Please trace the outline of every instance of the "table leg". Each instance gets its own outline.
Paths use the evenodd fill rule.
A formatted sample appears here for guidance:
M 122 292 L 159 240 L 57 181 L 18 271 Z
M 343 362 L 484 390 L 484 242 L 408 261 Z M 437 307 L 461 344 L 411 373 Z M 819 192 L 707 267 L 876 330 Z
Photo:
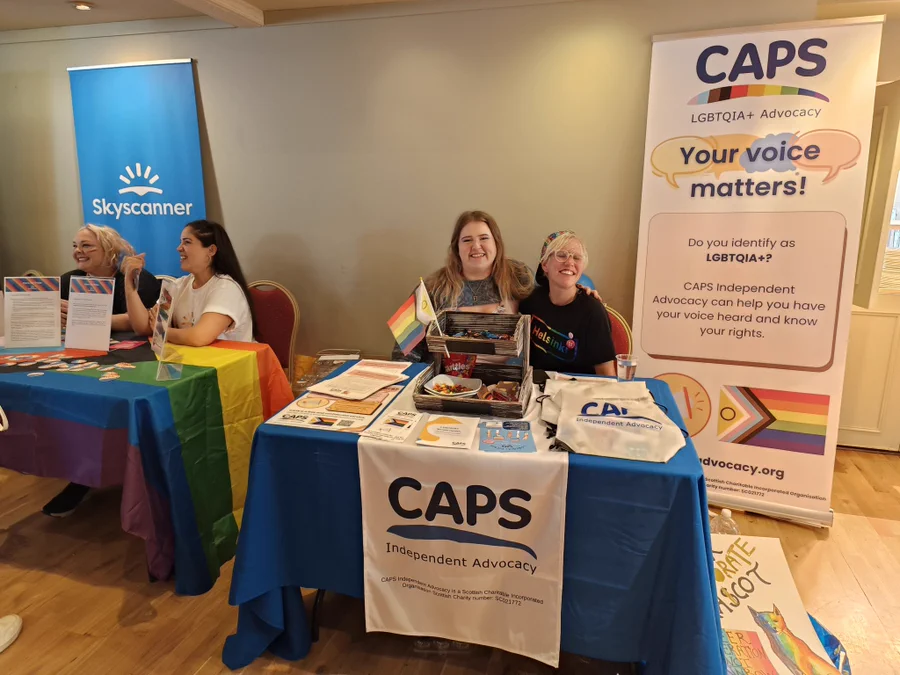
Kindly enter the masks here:
M 311 642 L 317 642 L 319 638 L 319 622 L 321 607 L 325 593 L 324 589 L 317 590 L 312 609 L 311 628 Z

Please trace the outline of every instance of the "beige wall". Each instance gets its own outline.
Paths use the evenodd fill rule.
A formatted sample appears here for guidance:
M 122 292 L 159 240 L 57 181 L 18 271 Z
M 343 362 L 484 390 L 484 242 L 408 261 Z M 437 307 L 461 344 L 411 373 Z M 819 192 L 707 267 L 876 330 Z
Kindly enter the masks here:
M 386 354 L 392 342 L 384 322 L 419 278 L 441 264 L 454 218 L 462 209 L 486 209 L 498 219 L 512 255 L 533 265 L 545 234 L 567 226 L 583 234 L 590 250 L 590 273 L 608 302 L 631 315 L 651 34 L 814 18 L 815 0 L 757 0 L 749 4 L 709 0 L 640 0 L 564 2 L 529 0 L 425 0 L 423 9 L 400 7 L 304 15 L 300 23 L 251 30 L 218 28 L 213 22 L 190 20 L 25 33 L 0 35 L 0 265 L 8 273 L 36 267 L 49 274 L 68 270 L 71 234 L 80 222 L 80 206 L 67 66 L 182 57 L 196 58 L 204 128 L 209 211 L 228 226 L 250 279 L 273 278 L 292 288 L 303 310 L 298 348 L 306 354 L 325 347 L 355 347 Z M 104 30 L 139 34 L 103 37 Z

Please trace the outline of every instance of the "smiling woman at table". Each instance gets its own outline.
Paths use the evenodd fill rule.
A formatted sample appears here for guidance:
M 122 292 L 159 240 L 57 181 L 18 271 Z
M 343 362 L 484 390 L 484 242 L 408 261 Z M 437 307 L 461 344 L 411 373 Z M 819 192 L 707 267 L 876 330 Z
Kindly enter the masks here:
M 612 341 L 609 317 L 602 303 L 576 284 L 588 262 L 587 252 L 581 240 L 572 231 L 559 231 L 548 236 L 542 248 L 536 288 L 530 297 L 520 302 L 520 313 L 532 315 L 531 332 L 530 363 L 535 369 L 615 376 L 615 349 Z
M 254 321 L 252 305 L 244 276 L 232 244 L 223 226 L 214 222 L 201 220 L 190 223 L 184 228 L 178 248 L 182 269 L 189 274 L 176 280 L 173 294 L 172 317 L 166 341 L 176 344 L 199 347 L 208 345 L 218 339 L 243 342 L 254 342 Z M 149 311 L 144 307 L 132 282 L 127 281 L 128 311 L 133 329 L 140 335 L 152 335 L 157 309 Z M 133 279 L 135 271 L 143 268 L 144 259 L 142 255 L 128 257 L 123 265 L 127 280 Z
M 120 262 L 123 258 L 134 254 L 134 249 L 117 231 L 109 227 L 86 224 L 77 232 L 73 241 L 73 257 L 78 269 L 62 274 L 60 286 L 62 325 L 66 325 L 70 279 L 74 276 L 104 277 L 115 279 L 111 328 L 113 332 L 131 331 L 131 324 L 129 320 L 126 298 L 125 277 L 119 268 Z M 142 269 L 138 287 L 140 301 L 144 307 L 152 307 L 158 298 L 160 290 L 160 281 L 147 271 Z
M 506 257 L 504 244 L 496 220 L 484 211 L 466 211 L 458 217 L 452 233 L 445 266 L 424 280 L 437 310 L 446 309 L 486 313 L 516 313 L 519 301 L 530 295 L 533 285 L 530 269 L 523 263 Z
M 464 211 L 457 219 L 451 238 L 444 267 L 429 275 L 424 281 L 435 310 L 451 309 L 468 312 L 514 314 L 518 311 L 519 302 L 530 294 L 533 287 L 532 273 L 524 263 L 506 257 L 504 243 L 495 219 L 484 211 Z M 392 358 L 417 362 L 424 360 L 427 351 L 423 342 L 405 357 L 396 347 Z
M 73 257 L 78 269 L 62 274 L 60 286 L 61 324 L 66 326 L 70 280 L 74 276 L 115 278 L 111 325 L 112 332 L 132 331 L 127 305 L 125 275 L 119 264 L 123 257 L 134 254 L 134 249 L 117 231 L 109 227 L 86 224 L 77 232 L 73 241 Z M 63 518 L 71 513 L 85 500 L 91 489 L 87 486 L 75 483 L 70 483 L 42 508 L 44 515 Z M 144 307 L 152 307 L 159 296 L 161 282 L 146 270 L 142 268 L 134 301 Z

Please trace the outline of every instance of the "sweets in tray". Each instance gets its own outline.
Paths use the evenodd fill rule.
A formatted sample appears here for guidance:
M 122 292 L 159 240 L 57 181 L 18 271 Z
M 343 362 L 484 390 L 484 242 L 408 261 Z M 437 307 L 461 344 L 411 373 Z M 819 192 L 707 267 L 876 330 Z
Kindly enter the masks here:
M 413 396 L 417 409 L 423 410 L 517 419 L 522 417 L 530 400 L 532 385 L 532 371 L 529 365 L 530 316 L 524 315 L 483 314 L 454 311 L 442 311 L 430 325 L 426 337 L 428 347 L 434 358 L 434 363 L 416 384 Z M 481 380 L 475 392 L 450 390 L 436 391 L 428 384 L 442 374 L 467 381 L 453 383 L 470 387 L 473 381 Z

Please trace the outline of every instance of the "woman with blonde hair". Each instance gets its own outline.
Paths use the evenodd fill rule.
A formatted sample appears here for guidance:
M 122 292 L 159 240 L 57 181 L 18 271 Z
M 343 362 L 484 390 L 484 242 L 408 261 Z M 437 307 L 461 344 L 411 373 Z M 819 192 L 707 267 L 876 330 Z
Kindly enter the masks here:
M 61 302 L 62 324 L 66 324 L 70 279 L 74 276 L 85 276 L 115 279 L 111 328 L 113 332 L 124 332 L 132 330 L 128 315 L 125 278 L 120 266 L 126 256 L 134 255 L 134 248 L 116 230 L 110 227 L 86 224 L 76 232 L 73 242 L 73 255 L 77 268 L 61 276 Z M 158 298 L 162 283 L 146 270 L 142 270 L 138 283 L 141 301 L 145 307 L 152 307 Z
M 127 256 L 135 254 L 133 248 L 115 229 L 109 227 L 86 224 L 76 232 L 73 242 L 73 255 L 77 268 L 62 275 L 60 286 L 62 325 L 66 325 L 70 278 L 83 276 L 115 279 L 111 327 L 112 332 L 130 332 L 132 328 L 128 313 L 125 276 L 120 268 L 122 260 Z M 91 490 L 88 486 L 71 483 L 41 509 L 44 514 L 55 517 L 69 516 L 84 500 Z M 141 302 L 148 308 L 155 304 L 160 292 L 161 282 L 143 269 L 138 280 Z
M 542 246 L 536 287 L 533 293 L 519 304 L 520 313 L 531 315 L 531 335 L 530 362 L 534 369 L 615 376 L 615 349 L 612 339 L 609 317 L 601 300 L 595 295 L 576 285 L 588 263 L 588 255 L 583 243 L 573 231 L 563 230 L 549 235 Z

